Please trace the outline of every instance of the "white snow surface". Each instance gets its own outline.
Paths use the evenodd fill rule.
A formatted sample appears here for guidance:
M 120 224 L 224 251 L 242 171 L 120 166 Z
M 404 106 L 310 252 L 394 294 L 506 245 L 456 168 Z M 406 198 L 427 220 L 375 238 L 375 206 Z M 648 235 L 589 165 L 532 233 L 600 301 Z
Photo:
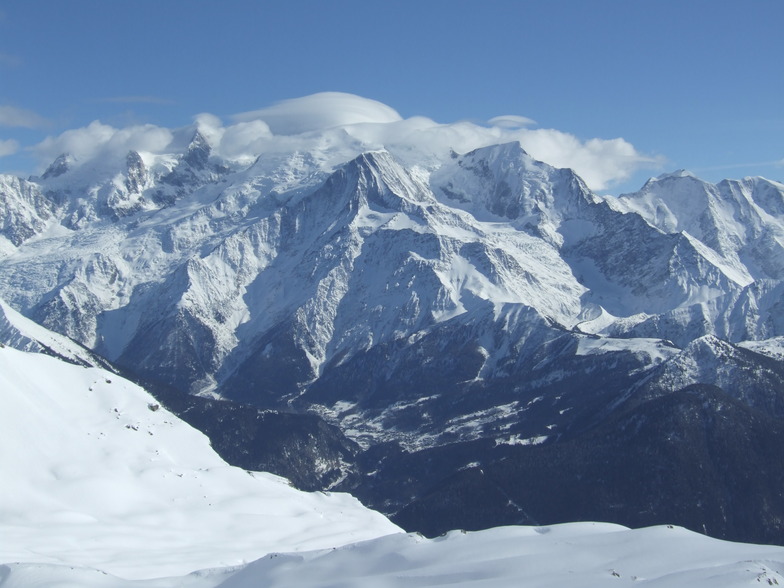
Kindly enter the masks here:
M 207 438 L 175 417 L 138 386 L 102 369 L 78 367 L 44 355 L 19 351 L 6 346 L 0 349 L 0 473 L 0 561 L 91 567 L 127 579 L 184 575 L 196 569 L 240 565 L 272 552 L 329 548 L 400 531 L 383 516 L 360 505 L 353 497 L 345 494 L 306 493 L 295 490 L 283 478 L 229 466 L 210 448 Z M 25 580 L 13 585 L 36 585 Z M 0 570 L 0 587 L 5 573 Z
M 666 342 L 658 339 L 642 338 L 623 339 L 604 337 L 581 337 L 578 341 L 576 355 L 585 356 L 624 351 L 646 356 L 651 364 L 658 364 L 678 354 L 681 350 Z
M 83 588 L 218 588 L 306 588 L 327 587 L 364 588 L 423 588 L 432 586 L 553 588 L 561 586 L 579 586 L 583 588 L 604 588 L 610 586 L 646 586 L 660 588 L 725 588 L 781 585 L 784 581 L 784 547 L 748 545 L 718 541 L 677 527 L 663 526 L 632 530 L 616 525 L 597 523 L 573 523 L 540 527 L 503 527 L 477 532 L 453 531 L 444 536 L 430 540 L 416 534 L 397 534 L 333 549 L 296 553 L 273 553 L 240 568 L 211 569 L 186 576 L 131 582 L 86 568 L 23 564 L 0 565 L 0 587 L 12 588 L 79 586 Z
M 738 346 L 742 347 L 769 357 L 780 360 L 784 360 L 784 337 L 775 337 L 775 338 L 759 341 L 747 341 L 739 343 Z

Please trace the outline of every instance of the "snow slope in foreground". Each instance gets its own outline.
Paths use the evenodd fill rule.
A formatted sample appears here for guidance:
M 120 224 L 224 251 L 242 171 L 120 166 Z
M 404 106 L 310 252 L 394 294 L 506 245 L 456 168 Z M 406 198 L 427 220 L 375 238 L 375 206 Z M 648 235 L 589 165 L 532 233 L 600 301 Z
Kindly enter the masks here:
M 56 563 L 94 568 L 125 578 L 147 578 L 186 574 L 196 569 L 243 564 L 271 552 L 329 548 L 400 531 L 386 519 L 346 494 L 303 493 L 292 488 L 281 478 L 228 466 L 212 450 L 206 437 L 164 410 L 144 389 L 102 369 L 77 367 L 47 356 L 3 347 L 0 356 L 0 562 Z M 0 586 L 5 574 L 0 568 Z
M 569 586 L 588 588 L 632 586 L 638 587 L 719 588 L 784 585 L 784 548 L 723 542 L 677 528 L 663 526 L 637 530 L 607 524 L 575 523 L 546 527 L 504 527 L 473 533 L 453 532 L 432 541 L 417 535 L 395 534 L 341 548 L 294 554 L 271 554 L 240 569 L 209 570 L 184 577 L 134 582 L 126 581 L 91 570 L 51 566 L 20 565 L 0 566 L 0 587 L 9 588 L 79 586 L 83 588 L 309 588 L 321 587 L 372 588 L 422 588 L 431 586 L 551 588 Z

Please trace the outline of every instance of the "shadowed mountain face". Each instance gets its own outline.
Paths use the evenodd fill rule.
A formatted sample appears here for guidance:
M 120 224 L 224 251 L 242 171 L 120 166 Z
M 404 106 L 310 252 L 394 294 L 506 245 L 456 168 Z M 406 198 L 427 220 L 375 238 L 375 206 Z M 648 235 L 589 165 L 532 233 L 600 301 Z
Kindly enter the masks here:
M 727 539 L 743 537 L 756 542 L 781 543 L 784 539 L 784 516 L 781 487 L 784 471 L 778 458 L 784 443 L 782 421 L 749 409 L 715 387 L 696 385 L 633 407 L 626 407 L 590 431 L 560 442 L 526 447 L 499 448 L 478 446 L 460 449 L 469 465 L 454 469 L 426 488 L 418 488 L 412 501 L 395 514 L 394 520 L 405 527 L 421 529 L 425 534 L 437 535 L 450 528 L 481 528 L 511 522 L 539 524 L 568 520 L 622 520 L 628 525 L 639 527 L 676 521 L 690 529 Z M 444 452 L 457 454 L 457 449 L 443 447 L 397 458 L 402 462 L 396 466 L 415 478 Z
M 133 152 L 113 166 L 86 168 L 64 155 L 39 179 L 0 178 L 0 295 L 24 315 L 75 340 L 136 377 L 155 384 L 175 410 L 208 433 L 226 459 L 290 476 L 299 486 L 348 488 L 410 528 L 435 534 L 453 526 L 477 528 L 508 522 L 604 519 L 633 525 L 672 522 L 735 540 L 781 541 L 781 475 L 771 456 L 780 448 L 784 398 L 780 337 L 784 336 L 784 186 L 759 178 L 708 184 L 682 171 L 649 181 L 640 192 L 615 198 L 595 196 L 574 173 L 533 160 L 514 142 L 411 165 L 382 150 L 355 153 L 336 164 L 331 152 L 295 152 L 261 157 L 248 167 L 214 157 L 208 140 L 198 132 L 184 152 L 155 156 Z

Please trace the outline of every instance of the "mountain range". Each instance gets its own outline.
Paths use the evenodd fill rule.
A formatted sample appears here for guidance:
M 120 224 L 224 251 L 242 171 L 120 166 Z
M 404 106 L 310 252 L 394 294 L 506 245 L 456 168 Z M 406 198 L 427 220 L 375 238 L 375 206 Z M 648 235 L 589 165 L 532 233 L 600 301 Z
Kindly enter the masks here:
M 758 177 L 710 184 L 682 171 L 652 179 L 638 192 L 617 197 L 595 194 L 572 170 L 555 168 L 530 157 L 518 143 L 492 144 L 467 153 L 446 152 L 417 157 L 398 148 L 374 149 L 340 130 L 316 136 L 308 148 L 265 153 L 248 163 L 218 156 L 206 134 L 195 128 L 185 148 L 169 153 L 102 153 L 84 162 L 64 153 L 37 178 L 0 176 L 0 295 L 15 311 L 77 342 L 90 354 L 148 387 L 164 405 L 206 432 L 223 457 L 248 469 L 267 469 L 288 477 L 305 489 L 346 489 L 405 528 L 433 536 L 453 528 L 474 529 L 517 523 L 540 525 L 579 520 L 604 520 L 632 526 L 674 523 L 724 539 L 784 543 L 784 469 L 778 457 L 784 447 L 784 301 L 784 185 Z

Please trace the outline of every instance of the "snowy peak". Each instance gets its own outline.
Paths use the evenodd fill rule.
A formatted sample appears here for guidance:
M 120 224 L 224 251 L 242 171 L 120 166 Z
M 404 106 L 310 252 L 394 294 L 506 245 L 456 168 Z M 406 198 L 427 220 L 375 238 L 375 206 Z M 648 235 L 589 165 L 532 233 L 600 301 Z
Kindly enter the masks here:
M 37 184 L 11 176 L 1 175 L 0 180 L 0 258 L 4 253 L 3 239 L 10 245 L 9 250 L 19 246 L 26 241 L 44 230 L 57 209 L 57 205 L 44 195 Z
M 688 173 L 675 173 L 649 181 L 640 192 L 623 195 L 616 201 L 621 210 L 641 215 L 649 223 L 667 233 L 683 233 L 697 240 L 712 251 L 706 255 L 717 257 L 715 264 L 723 266 L 724 271 L 743 286 L 757 279 L 784 277 L 784 186 L 759 178 L 709 184 Z
M 186 163 L 194 169 L 204 169 L 207 165 L 212 149 L 209 143 L 202 133 L 197 130 L 194 135 L 182 159 Z
M 486 221 L 504 220 L 514 222 L 515 226 L 547 240 L 558 247 L 564 238 L 556 233 L 563 221 L 582 215 L 584 207 L 592 203 L 594 198 L 582 182 L 571 170 L 558 169 L 533 159 L 516 142 L 478 149 L 463 156 L 457 156 L 432 174 L 431 186 L 435 194 L 442 198 L 446 204 L 468 211 L 479 220 Z
M 534 213 L 546 202 L 546 179 L 552 168 L 533 160 L 522 148 L 520 144 L 518 142 L 481 148 L 464 155 L 455 157 L 453 161 L 447 163 L 430 178 L 435 192 L 440 193 L 453 203 L 465 205 L 472 213 L 489 212 L 496 216 L 511 220 Z
M 177 163 L 160 177 L 160 186 L 153 191 L 153 200 L 164 206 L 171 206 L 176 200 L 205 185 L 215 181 L 222 176 L 229 172 L 229 168 L 220 161 L 212 162 L 212 148 L 206 137 L 197 129 L 184 153 L 180 156 L 176 156 Z
M 784 184 L 766 179 L 761 177 L 748 177 L 741 180 L 723 180 L 717 184 L 721 191 L 734 194 L 736 198 L 741 198 L 741 194 L 751 195 L 751 198 L 764 212 L 773 217 L 779 217 L 784 216 Z
M 367 204 L 373 204 L 391 210 L 413 210 L 412 205 L 416 206 L 432 199 L 425 185 L 413 178 L 409 172 L 386 151 L 366 152 L 344 166 L 347 174 L 353 178 L 353 188 L 356 194 L 367 199 Z
M 126 168 L 127 168 L 125 185 L 129 193 L 139 193 L 144 189 L 147 176 L 147 171 L 143 160 L 138 152 L 134 151 L 129 151 L 126 160 Z
M 470 168 L 478 166 L 484 175 L 492 175 L 497 179 L 512 173 L 531 172 L 552 167 L 535 160 L 524 150 L 519 142 L 515 141 L 507 143 L 482 147 L 465 154 L 455 156 L 460 162 L 461 167 Z
M 639 213 L 643 213 L 646 218 L 663 231 L 672 233 L 699 227 L 699 216 L 708 209 L 717 197 L 715 187 L 699 179 L 690 172 L 682 171 L 660 176 L 647 182 L 639 193 L 621 195 L 618 200 Z M 693 236 L 701 239 L 701 234 L 692 231 Z
M 662 181 L 666 181 L 672 178 L 689 178 L 698 179 L 697 176 L 688 170 L 684 169 L 680 169 L 672 172 L 665 173 L 660 175 L 655 178 L 651 178 L 647 183 L 653 183 Z
M 62 154 L 54 160 L 45 171 L 41 177 L 43 179 L 47 179 L 59 177 L 65 173 L 70 169 L 73 159 L 69 154 Z
M 657 368 L 643 387 L 648 395 L 663 395 L 696 384 L 707 384 L 721 389 L 734 399 L 777 418 L 784 417 L 784 366 L 781 362 L 771 361 L 751 351 L 732 344 L 713 335 L 706 335 L 692 340 L 680 353 L 671 357 Z

